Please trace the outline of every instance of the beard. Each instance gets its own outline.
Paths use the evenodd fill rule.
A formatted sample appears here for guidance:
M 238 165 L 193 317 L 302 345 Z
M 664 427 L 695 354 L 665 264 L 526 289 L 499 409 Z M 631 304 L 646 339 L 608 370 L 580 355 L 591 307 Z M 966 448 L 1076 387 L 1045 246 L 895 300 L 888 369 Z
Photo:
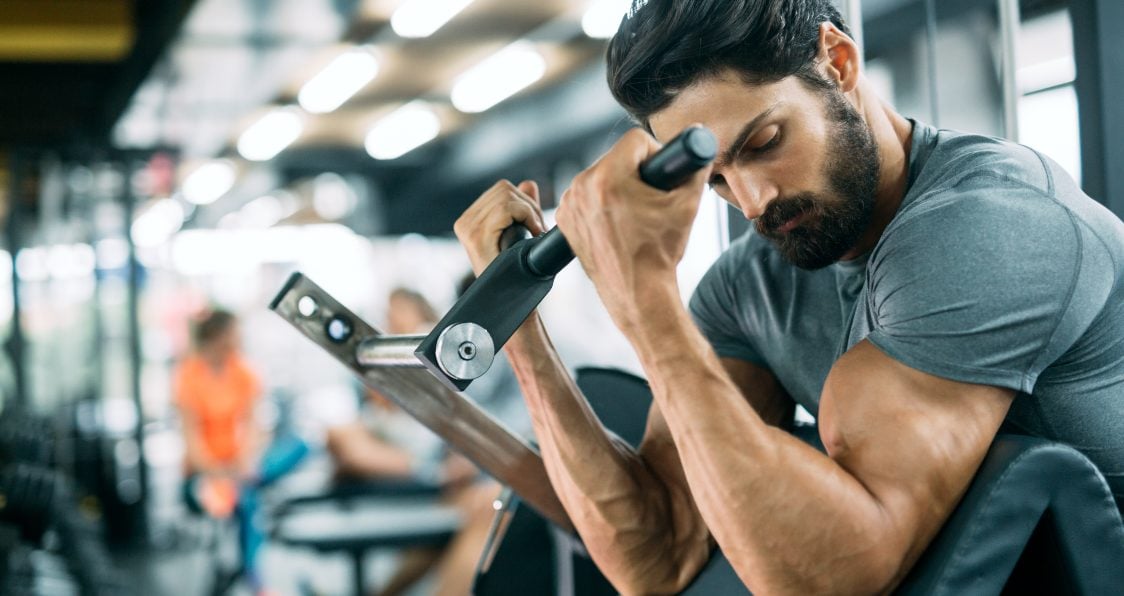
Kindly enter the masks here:
M 880 167 L 877 145 L 871 129 L 837 89 L 825 90 L 827 114 L 833 137 L 827 152 L 826 176 L 829 186 L 827 196 L 809 192 L 773 200 L 755 223 L 757 232 L 771 241 L 787 261 L 802 269 L 813 270 L 822 268 L 834 263 L 855 246 L 871 222 Z M 795 227 L 785 232 L 779 230 L 786 223 L 799 215 L 804 217 Z

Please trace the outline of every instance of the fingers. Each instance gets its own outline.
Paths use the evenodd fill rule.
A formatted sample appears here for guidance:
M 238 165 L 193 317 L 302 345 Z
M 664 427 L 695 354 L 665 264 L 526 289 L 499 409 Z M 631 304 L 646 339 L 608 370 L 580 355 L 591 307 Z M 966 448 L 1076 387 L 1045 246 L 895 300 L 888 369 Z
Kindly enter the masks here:
M 517 190 L 523 193 L 533 200 L 536 205 L 541 205 L 539 190 L 537 183 L 532 180 L 524 180 L 517 186 Z
M 523 224 L 533 235 L 541 234 L 546 230 L 539 201 L 539 189 L 533 181 L 524 181 L 517 186 L 506 180 L 501 180 L 482 194 L 454 224 L 454 232 L 468 253 L 475 271 L 479 274 L 485 266 L 493 260 L 500 250 L 500 238 L 504 230 L 514 224 Z

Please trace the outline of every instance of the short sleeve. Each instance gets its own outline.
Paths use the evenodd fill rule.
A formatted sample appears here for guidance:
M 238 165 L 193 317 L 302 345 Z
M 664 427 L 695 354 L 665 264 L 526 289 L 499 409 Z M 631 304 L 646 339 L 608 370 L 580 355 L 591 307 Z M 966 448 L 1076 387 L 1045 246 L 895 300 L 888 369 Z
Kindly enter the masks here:
M 243 360 L 239 358 L 236 362 L 241 396 L 247 408 L 253 408 L 258 401 L 261 393 L 261 386 L 257 376 L 249 365 Z
M 753 345 L 738 314 L 741 306 L 737 298 L 736 288 L 730 275 L 731 264 L 737 248 L 732 248 L 709 269 L 696 288 L 689 303 L 689 310 L 693 319 L 718 356 L 745 360 L 764 367 L 768 366 L 766 360 Z
M 956 190 L 952 197 L 927 200 L 924 208 L 903 214 L 890 226 L 873 254 L 868 270 L 867 314 L 871 330 L 867 339 L 889 356 L 913 368 L 956 381 L 990 385 L 1031 393 L 1039 374 L 1076 342 L 1102 307 L 1113 282 L 1107 254 L 1070 211 L 1037 189 L 992 181 L 990 186 Z
M 174 394 L 173 399 L 178 408 L 192 412 L 196 412 L 198 408 L 198 399 L 197 395 L 199 392 L 193 379 L 192 370 L 192 361 L 186 359 L 176 371 L 173 387 Z

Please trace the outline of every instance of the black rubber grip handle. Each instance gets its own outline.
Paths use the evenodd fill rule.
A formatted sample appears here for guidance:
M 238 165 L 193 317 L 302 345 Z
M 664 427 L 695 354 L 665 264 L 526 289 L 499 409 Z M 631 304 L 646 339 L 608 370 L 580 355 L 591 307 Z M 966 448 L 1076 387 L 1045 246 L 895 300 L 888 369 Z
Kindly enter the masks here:
M 715 158 L 717 151 L 717 142 L 713 134 L 705 127 L 697 126 L 686 129 L 640 165 L 639 176 L 648 185 L 667 192 L 683 184 Z M 525 264 L 533 274 L 545 277 L 554 276 L 574 258 L 571 247 L 556 226 L 540 237 L 533 240 L 535 244 L 528 250 Z M 525 228 L 520 225 L 514 225 L 505 230 L 501 238 L 501 249 L 507 247 L 528 235 Z

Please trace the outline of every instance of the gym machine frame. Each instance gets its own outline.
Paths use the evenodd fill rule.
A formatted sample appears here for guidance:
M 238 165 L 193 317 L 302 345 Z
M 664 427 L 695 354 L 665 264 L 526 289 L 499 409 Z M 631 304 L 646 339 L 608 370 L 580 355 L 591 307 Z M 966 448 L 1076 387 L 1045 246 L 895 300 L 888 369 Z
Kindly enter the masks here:
M 270 308 L 359 376 L 366 385 L 392 400 L 402 409 L 503 484 L 565 532 L 574 530 L 552 487 L 538 450 L 460 393 L 489 369 L 497 352 L 550 291 L 555 277 L 575 256 L 557 228 L 535 238 L 526 239 L 527 231 L 520 226 L 513 226 L 504 233 L 501 244 L 506 247 L 428 335 L 387 336 L 368 324 L 299 272 L 292 275 L 271 304 Z M 640 178 L 652 187 L 666 191 L 678 187 L 713 160 L 718 149 L 714 136 L 703 127 L 688 128 L 640 166 Z

